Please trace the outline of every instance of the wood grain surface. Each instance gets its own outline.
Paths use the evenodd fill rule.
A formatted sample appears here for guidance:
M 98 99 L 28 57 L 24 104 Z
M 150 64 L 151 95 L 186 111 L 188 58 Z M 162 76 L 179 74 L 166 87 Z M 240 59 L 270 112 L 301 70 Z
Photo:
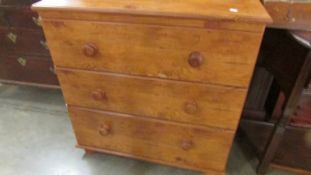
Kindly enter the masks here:
M 58 68 L 57 72 L 67 104 L 111 111 L 140 115 L 142 116 L 197 124 L 223 128 L 235 129 L 238 122 L 246 93 L 245 89 L 207 85 L 157 79 L 149 79 L 141 77 L 135 77 L 117 74 L 62 69 Z
M 100 111 L 88 110 L 79 108 L 69 107 L 70 115 L 78 142 L 79 146 L 85 146 L 107 150 L 116 151 L 120 153 L 125 153 L 152 160 L 153 159 L 175 164 L 181 166 L 192 167 L 197 169 L 206 170 L 224 171 L 231 142 L 233 138 L 234 132 L 214 130 L 210 128 L 179 124 L 157 120 L 152 120 L 129 115 L 125 115 Z M 103 134 L 101 130 L 103 126 L 109 126 L 109 134 Z M 190 144 L 186 147 L 184 143 Z
M 207 28 L 220 29 L 233 30 L 253 32 L 257 33 L 259 32 L 263 32 L 265 28 L 265 25 L 260 23 L 252 23 L 248 22 L 224 20 L 206 19 L 191 19 L 178 17 L 172 18 L 168 18 L 164 16 L 150 16 L 136 15 L 116 14 L 112 14 L 100 13 L 92 12 L 86 13 L 82 11 L 72 11 L 71 13 L 67 13 L 62 10 L 54 10 L 52 11 L 40 11 L 40 16 L 45 19 L 52 20 L 79 20 L 105 22 L 125 23 L 136 24 L 145 24 L 154 25 L 182 27 Z
M 113 72 L 181 80 L 195 81 L 216 84 L 230 85 L 240 87 L 247 87 L 252 73 L 261 40 L 262 34 L 258 33 L 187 28 L 168 27 L 149 25 L 139 25 L 108 23 L 103 23 L 84 21 L 65 21 L 45 20 L 43 24 L 45 28 L 45 33 L 48 39 L 55 65 L 64 67 Z M 204 58 L 202 65 L 197 68 L 191 67 L 188 63 L 189 55 L 193 52 L 200 52 Z M 85 45 L 92 43 L 97 48 L 97 54 L 91 57 L 85 56 L 82 49 Z
M 224 1 L 214 0 L 196 0 L 188 1 L 172 0 L 168 1 L 164 0 L 133 0 L 129 1 L 119 0 L 95 0 L 91 1 L 81 0 L 64 0 L 55 2 L 55 1 L 44 0 L 32 6 L 34 9 L 39 11 L 50 10 L 82 11 L 90 11 L 104 13 L 115 13 L 131 15 L 136 14 L 147 16 L 164 16 L 171 17 L 194 18 L 214 19 L 238 21 L 248 21 L 262 23 L 270 22 L 271 20 L 259 0 L 228 0 Z
M 52 1 L 44 0 L 32 6 L 43 18 L 42 23 L 65 98 L 67 103 L 78 142 L 78 146 L 84 148 L 87 152 L 96 151 L 151 161 L 199 171 L 209 174 L 224 174 L 228 154 L 241 113 L 266 23 L 272 22 L 259 0 L 194 0 L 190 1 L 172 0 L 67 0 Z

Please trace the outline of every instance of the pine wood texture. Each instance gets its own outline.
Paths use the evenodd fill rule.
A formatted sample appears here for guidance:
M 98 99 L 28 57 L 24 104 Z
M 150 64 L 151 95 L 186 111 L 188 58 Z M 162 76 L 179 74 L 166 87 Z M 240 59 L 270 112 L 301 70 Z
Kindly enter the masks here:
M 253 71 L 253 67 L 261 40 L 261 33 L 255 33 L 232 31 L 185 28 L 154 26 L 105 23 L 82 21 L 44 21 L 46 36 L 50 39 L 49 46 L 53 51 L 54 64 L 64 67 L 76 68 L 92 70 L 125 73 L 130 74 L 190 81 L 194 81 L 243 87 L 247 87 L 249 83 L 249 79 Z M 189 65 L 188 60 L 190 53 L 198 51 L 204 56 L 202 65 L 198 68 L 194 68 Z M 82 53 L 83 46 L 90 43 L 94 44 L 98 52 L 93 56 L 87 56 Z
M 41 11 L 39 15 L 45 19 L 61 20 L 59 19 L 66 20 L 86 20 L 90 21 L 111 22 L 119 23 L 136 24 L 145 24 L 165 26 L 191 27 L 198 28 L 223 29 L 254 32 L 256 33 L 259 32 L 263 32 L 265 28 L 262 24 L 245 22 L 239 21 L 240 22 L 235 21 L 225 20 L 221 21 L 215 20 L 195 19 L 183 18 L 169 18 L 162 16 L 148 16 L 136 15 L 114 14 L 113 13 L 109 14 L 92 12 L 85 13 L 80 11 L 71 11 L 71 13 L 65 13 L 61 10 L 55 10 L 51 11 Z
M 235 129 L 243 106 L 246 93 L 245 89 L 230 87 L 223 87 L 204 84 L 195 84 L 186 82 L 172 81 L 157 79 L 149 79 L 141 77 L 136 77 L 110 73 L 99 73 L 95 72 L 60 69 L 56 69 L 65 96 L 66 102 L 73 105 L 131 114 L 162 119 L 196 124 L 222 128 Z M 102 98 L 98 98 L 94 97 L 94 93 L 102 93 Z
M 116 151 L 127 154 L 134 155 L 149 160 L 156 160 L 166 162 L 183 167 L 192 167 L 192 169 L 201 170 L 208 168 L 215 171 L 224 171 L 227 157 L 234 134 L 232 131 L 219 131 L 207 128 L 185 124 L 180 124 L 158 120 L 151 120 L 129 115 L 90 110 L 87 110 L 79 108 L 69 107 L 70 115 L 78 142 L 80 146 L 84 145 L 89 147 L 105 149 L 109 151 Z M 110 131 L 103 133 L 103 127 L 107 125 Z M 209 157 L 209 161 L 205 160 Z
M 89 151 L 96 151 L 145 160 L 199 171 L 208 174 L 224 174 L 228 155 L 244 102 L 265 26 L 271 20 L 258 0 L 230 0 L 226 1 L 206 0 L 183 1 L 177 0 L 67 0 L 53 1 L 43 0 L 32 7 L 40 13 L 49 46 L 73 124 L 79 147 Z
M 84 10 L 101 13 L 114 13 L 131 15 L 162 16 L 172 17 L 193 18 L 226 20 L 239 21 L 245 21 L 263 23 L 271 22 L 271 19 L 259 1 L 255 0 L 228 0 L 224 1 L 214 0 L 194 0 L 190 1 L 170 0 L 171 1 L 163 0 L 133 0 L 129 1 L 119 0 L 67 0 L 56 1 L 44 0 L 33 6 L 34 9 L 43 11 L 46 10 L 52 10 L 79 11 Z M 237 13 L 230 11 L 231 8 L 235 8 L 239 10 L 239 13 Z

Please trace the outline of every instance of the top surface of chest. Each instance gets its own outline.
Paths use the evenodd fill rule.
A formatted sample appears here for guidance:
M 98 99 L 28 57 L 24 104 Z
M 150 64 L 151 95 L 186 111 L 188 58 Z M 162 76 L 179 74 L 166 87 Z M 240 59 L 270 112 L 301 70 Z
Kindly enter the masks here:
M 270 21 L 270 18 L 258 0 L 190 0 L 181 1 L 179 0 L 106 0 L 60 0 L 56 1 L 48 0 L 44 0 L 32 6 L 35 10 L 60 10 L 73 11 L 94 12 L 98 13 L 121 14 L 151 16 L 178 17 L 196 19 L 215 19 L 239 21 L 243 21 L 265 23 Z

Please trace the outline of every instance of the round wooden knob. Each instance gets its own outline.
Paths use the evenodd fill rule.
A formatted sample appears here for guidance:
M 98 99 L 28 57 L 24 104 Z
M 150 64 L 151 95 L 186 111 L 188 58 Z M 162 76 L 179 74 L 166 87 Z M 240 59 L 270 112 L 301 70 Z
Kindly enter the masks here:
M 93 57 L 97 54 L 98 50 L 96 46 L 94 45 L 96 44 L 89 43 L 87 45 L 86 43 L 83 47 L 83 52 L 85 56 L 89 57 Z
M 92 96 L 93 98 L 94 99 L 98 101 L 107 100 L 107 97 L 105 92 L 101 90 L 96 90 L 92 92 Z
M 196 68 L 201 66 L 203 62 L 204 58 L 202 54 L 201 53 L 196 51 L 197 52 L 193 52 L 189 55 L 188 62 L 192 67 Z
M 193 101 L 188 101 L 190 102 L 186 102 L 184 105 L 184 111 L 189 114 L 194 114 L 198 111 L 198 107 L 197 103 Z
M 186 151 L 191 149 L 192 147 L 193 149 L 193 142 L 190 140 L 182 140 L 181 143 L 181 148 Z
M 111 126 L 107 124 L 102 124 L 101 126 L 100 124 L 99 133 L 99 134 L 103 136 L 107 136 L 107 135 L 111 134 Z

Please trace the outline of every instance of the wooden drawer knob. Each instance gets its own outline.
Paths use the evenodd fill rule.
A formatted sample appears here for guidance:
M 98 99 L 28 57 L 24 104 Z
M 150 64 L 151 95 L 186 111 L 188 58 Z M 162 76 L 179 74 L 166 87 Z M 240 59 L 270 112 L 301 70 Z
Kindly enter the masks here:
M 102 124 L 101 126 L 100 124 L 99 130 L 99 134 L 103 136 L 106 136 L 111 134 L 111 126 L 107 124 Z
M 104 101 L 107 100 L 107 97 L 105 92 L 101 90 L 96 90 L 92 92 L 92 96 L 94 100 L 100 101 Z
M 184 111 L 189 114 L 195 114 L 198 110 L 198 106 L 196 102 L 194 101 L 189 101 L 188 103 L 187 101 L 184 105 Z
M 88 57 L 92 57 L 96 56 L 96 55 L 98 51 L 98 50 L 95 44 L 89 43 L 87 45 L 86 43 L 83 47 L 83 51 L 84 55 Z
M 192 67 L 196 68 L 201 66 L 203 62 L 204 58 L 202 54 L 200 52 L 194 51 L 196 52 L 193 52 L 189 55 L 188 62 L 190 65 Z
M 193 148 L 193 142 L 190 140 L 185 140 L 187 139 L 181 141 L 181 148 L 186 151 L 191 150 L 189 149 Z

